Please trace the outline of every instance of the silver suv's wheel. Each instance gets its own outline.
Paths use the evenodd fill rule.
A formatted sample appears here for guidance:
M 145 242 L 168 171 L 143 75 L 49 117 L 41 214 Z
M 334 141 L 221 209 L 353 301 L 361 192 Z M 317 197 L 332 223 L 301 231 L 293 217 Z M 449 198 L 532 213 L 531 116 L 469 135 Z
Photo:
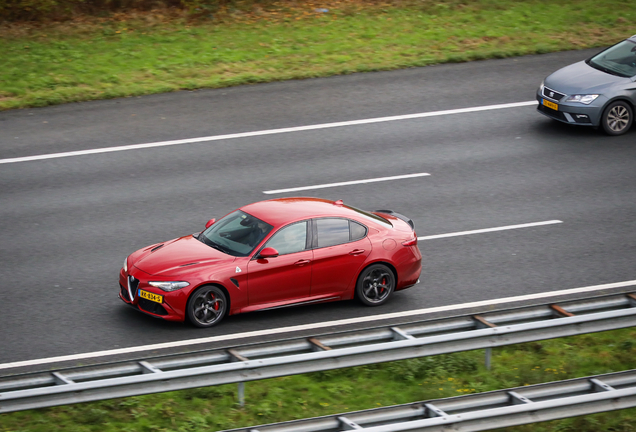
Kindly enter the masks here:
M 615 135 L 620 135 L 628 131 L 632 124 L 633 118 L 632 108 L 625 102 L 621 101 L 617 101 L 610 104 L 605 110 L 601 119 L 601 123 L 604 130 L 607 134 L 617 136 Z

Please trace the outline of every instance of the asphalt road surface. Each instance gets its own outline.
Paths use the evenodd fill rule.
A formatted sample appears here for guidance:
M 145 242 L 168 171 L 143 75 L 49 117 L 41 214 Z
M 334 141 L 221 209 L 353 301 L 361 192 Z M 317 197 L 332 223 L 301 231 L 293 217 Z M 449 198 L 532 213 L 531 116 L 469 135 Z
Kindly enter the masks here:
M 531 101 L 541 80 L 555 69 L 587 57 L 595 51 L 579 51 L 394 71 L 102 101 L 0 113 L 0 364 L 365 316 L 547 292 L 636 279 L 634 256 L 636 241 L 636 127 L 622 137 L 609 137 L 591 129 L 562 125 L 538 114 L 534 105 L 456 112 L 445 111 Z M 150 318 L 124 305 L 117 297 L 119 270 L 126 256 L 140 247 L 202 230 L 206 221 L 257 200 L 299 195 L 335 199 L 365 209 L 390 208 L 413 218 L 420 237 L 547 221 L 559 222 L 516 229 L 420 240 L 424 268 L 419 286 L 397 294 L 382 308 L 367 308 L 351 301 L 232 316 L 215 328 L 203 330 Z M 426 176 L 272 194 L 264 191 L 413 174 L 430 173 Z M 420 113 L 435 115 L 263 134 L 239 134 Z M 182 144 L 85 154 L 81 151 L 185 139 Z M 14 161 L 7 159 L 79 151 L 67 157 Z M 188 138 L 230 136 L 191 143 Z

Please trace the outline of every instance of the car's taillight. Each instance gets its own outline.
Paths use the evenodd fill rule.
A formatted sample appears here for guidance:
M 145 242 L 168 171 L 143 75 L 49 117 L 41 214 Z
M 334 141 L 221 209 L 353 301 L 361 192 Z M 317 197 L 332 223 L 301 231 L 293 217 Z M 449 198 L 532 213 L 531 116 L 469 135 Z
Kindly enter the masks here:
M 402 243 L 403 246 L 417 246 L 417 243 L 418 239 L 416 234 L 414 231 L 414 237 L 410 239 L 403 242 Z

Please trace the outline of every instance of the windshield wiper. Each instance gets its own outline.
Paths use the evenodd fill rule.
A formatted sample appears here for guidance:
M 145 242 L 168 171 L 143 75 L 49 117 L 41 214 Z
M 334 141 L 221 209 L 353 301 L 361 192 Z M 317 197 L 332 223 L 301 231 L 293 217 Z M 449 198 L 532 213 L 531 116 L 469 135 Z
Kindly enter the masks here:
M 603 68 L 603 71 L 609 74 L 610 74 L 621 77 L 627 77 L 621 73 L 617 72 L 607 68 Z
M 596 69 L 615 76 L 624 77 L 629 77 L 629 76 L 613 70 L 599 64 L 593 61 L 589 61 L 588 65 L 589 65 Z
M 208 238 L 208 242 L 206 242 L 206 244 L 226 254 L 231 255 L 230 250 L 220 245 L 209 239 Z

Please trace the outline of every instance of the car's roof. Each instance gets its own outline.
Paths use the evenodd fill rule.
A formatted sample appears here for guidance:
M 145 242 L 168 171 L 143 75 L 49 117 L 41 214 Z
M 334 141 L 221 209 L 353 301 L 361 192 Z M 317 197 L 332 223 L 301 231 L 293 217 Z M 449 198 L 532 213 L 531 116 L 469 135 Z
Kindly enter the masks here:
M 342 217 L 353 218 L 358 213 L 344 205 L 341 200 L 333 201 L 317 198 L 295 197 L 293 198 L 283 198 L 263 201 L 247 205 L 241 208 L 241 210 L 277 227 L 293 221 L 319 217 Z

